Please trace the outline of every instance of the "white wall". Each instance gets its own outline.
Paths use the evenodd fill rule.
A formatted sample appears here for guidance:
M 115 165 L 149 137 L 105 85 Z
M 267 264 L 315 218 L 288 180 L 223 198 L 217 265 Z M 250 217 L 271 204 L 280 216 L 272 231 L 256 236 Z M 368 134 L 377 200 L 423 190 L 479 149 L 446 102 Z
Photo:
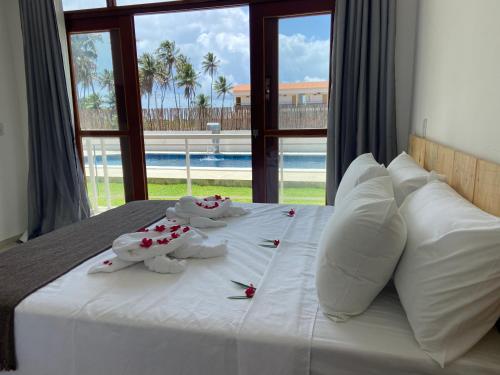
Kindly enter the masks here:
M 408 139 L 410 132 L 413 95 L 414 85 L 414 64 L 416 41 L 416 33 L 418 6 L 418 0 L 397 0 L 396 5 L 396 37 L 395 60 L 396 100 L 396 119 L 398 148 L 399 152 L 407 149 Z
M 18 4 L 18 0 L 1 0 L 0 6 L 0 121 L 4 126 L 4 134 L 0 136 L 0 242 L 23 233 L 27 224 L 27 118 L 26 95 L 22 46 L 22 37 L 20 25 Z
M 412 130 L 418 134 L 424 135 L 423 119 L 428 119 L 426 134 L 427 138 L 456 148 L 495 162 L 500 162 L 500 0 L 477 0 L 472 2 L 468 0 L 420 0 L 418 24 L 417 56 L 415 70 L 415 86 L 412 121 Z

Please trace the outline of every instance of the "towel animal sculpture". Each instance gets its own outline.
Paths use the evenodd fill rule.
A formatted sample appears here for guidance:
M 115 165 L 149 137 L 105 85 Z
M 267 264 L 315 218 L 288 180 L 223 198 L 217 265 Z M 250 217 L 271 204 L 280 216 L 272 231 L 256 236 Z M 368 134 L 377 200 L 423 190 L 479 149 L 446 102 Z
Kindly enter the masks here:
M 181 197 L 174 207 L 167 209 L 167 218 L 174 219 L 179 223 L 184 225 L 188 224 L 197 228 L 204 228 L 225 227 L 227 223 L 219 219 L 246 215 L 249 211 L 241 207 L 234 207 L 230 198 L 223 198 L 217 195 L 201 199 L 191 196 Z
M 180 259 L 193 258 L 208 258 L 222 256 L 227 253 L 227 241 L 218 241 L 209 239 L 207 235 L 197 229 L 177 223 L 176 221 L 164 219 L 150 228 L 136 232 L 122 235 L 113 242 L 112 249 L 115 255 L 90 267 L 88 274 L 104 272 L 109 273 L 123 269 L 139 262 L 143 262 L 148 269 L 154 272 L 166 274 L 182 272 L 186 267 L 186 261 Z

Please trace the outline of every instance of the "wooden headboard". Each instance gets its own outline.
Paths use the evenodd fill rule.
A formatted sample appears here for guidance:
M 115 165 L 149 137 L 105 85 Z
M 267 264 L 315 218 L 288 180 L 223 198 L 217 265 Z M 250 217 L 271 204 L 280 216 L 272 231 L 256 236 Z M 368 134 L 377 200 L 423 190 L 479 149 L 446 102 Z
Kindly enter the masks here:
M 448 183 L 460 194 L 475 205 L 487 212 L 496 216 L 500 216 L 500 165 L 480 159 L 470 155 L 414 135 L 410 135 L 409 153 L 417 162 L 428 171 L 433 170 L 446 176 Z

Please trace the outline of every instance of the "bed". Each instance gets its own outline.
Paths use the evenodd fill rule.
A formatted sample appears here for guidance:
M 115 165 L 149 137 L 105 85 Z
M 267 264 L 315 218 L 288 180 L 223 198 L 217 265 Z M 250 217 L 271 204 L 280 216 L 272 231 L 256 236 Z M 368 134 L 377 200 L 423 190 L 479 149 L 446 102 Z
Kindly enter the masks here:
M 229 241 L 229 253 L 226 257 L 190 261 L 186 272 L 175 275 L 161 275 L 147 272 L 142 263 L 112 274 L 87 275 L 90 265 L 106 258 L 110 249 L 88 260 L 24 299 L 15 309 L 15 337 L 18 366 L 16 373 L 22 375 L 121 374 L 288 374 L 309 373 L 317 375 L 388 374 L 498 374 L 500 370 L 500 334 L 494 329 L 463 357 L 443 369 L 419 349 L 393 286 L 389 284 L 365 313 L 344 323 L 336 323 L 327 318 L 318 307 L 314 287 L 314 254 L 322 227 L 334 210 L 330 207 L 296 206 L 296 215 L 291 219 L 285 213 L 291 206 L 259 204 L 245 205 L 251 212 L 248 216 L 228 219 L 228 227 L 207 230 L 209 235 Z M 258 289 L 252 300 L 233 300 L 226 298 L 242 292 L 231 280 L 254 283 Z M 260 246 L 264 240 L 281 239 L 281 244 L 276 248 Z

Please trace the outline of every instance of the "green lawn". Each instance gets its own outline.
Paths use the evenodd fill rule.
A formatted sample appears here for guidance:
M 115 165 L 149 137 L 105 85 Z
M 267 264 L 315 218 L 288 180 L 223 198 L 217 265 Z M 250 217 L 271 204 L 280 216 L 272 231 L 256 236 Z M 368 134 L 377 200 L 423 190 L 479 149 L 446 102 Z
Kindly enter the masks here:
M 292 204 L 310 204 L 321 205 L 325 203 L 325 192 L 324 188 L 316 187 L 285 187 L 283 203 Z M 217 194 L 231 197 L 234 201 L 248 203 L 252 201 L 252 189 L 247 187 L 209 186 L 192 184 L 192 195 L 202 197 Z M 173 184 L 166 184 L 148 183 L 149 199 L 156 200 L 177 199 L 187 194 L 186 184 L 179 183 Z M 110 184 L 111 206 L 118 206 L 124 203 L 124 191 L 122 183 L 112 182 Z M 106 207 L 106 200 L 104 184 L 101 182 L 98 183 L 98 205 Z M 93 203 L 93 192 L 90 185 L 88 186 L 89 197 Z

